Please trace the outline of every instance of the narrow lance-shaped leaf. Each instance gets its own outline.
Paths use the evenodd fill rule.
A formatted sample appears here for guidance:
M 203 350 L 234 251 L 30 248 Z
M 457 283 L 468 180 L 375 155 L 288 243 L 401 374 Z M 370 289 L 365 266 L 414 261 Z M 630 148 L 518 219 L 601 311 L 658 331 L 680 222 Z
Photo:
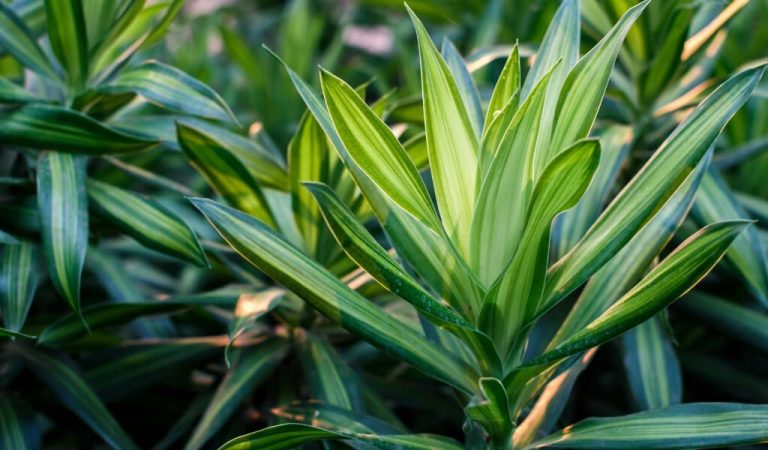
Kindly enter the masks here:
M 2 432 L 0 435 L 0 448 L 12 450 L 36 450 L 41 448 L 41 442 L 43 433 L 39 421 L 35 416 L 35 413 L 26 405 L 16 400 L 12 400 L 10 395 L 3 395 L 0 399 L 0 429 Z
M 114 80 L 99 88 L 100 91 L 112 93 L 137 93 L 155 105 L 174 111 L 181 112 L 196 116 L 238 123 L 227 103 L 207 85 L 176 68 L 156 61 L 148 61 L 140 65 L 121 72 Z
M 542 311 L 546 310 L 581 284 L 619 251 L 626 243 L 653 215 L 668 199 L 703 157 L 726 123 L 748 98 L 762 75 L 763 68 L 759 67 L 739 73 L 724 83 L 697 107 L 663 144 L 641 170 L 617 196 L 574 248 L 549 269 L 546 298 Z
M 509 401 L 506 391 L 500 380 L 493 378 L 481 378 L 479 382 L 484 399 L 476 403 L 471 403 L 465 408 L 465 412 L 469 418 L 481 424 L 489 435 L 495 445 L 502 446 L 510 441 L 513 428 L 513 421 L 508 407 Z
M 14 10 L 4 2 L 0 4 L 0 47 L 9 53 L 22 64 L 37 73 L 53 80 L 58 78 L 50 62 L 37 43 L 31 32 L 24 22 L 14 11 Z
M 88 79 L 89 61 L 87 34 L 83 9 L 81 0 L 45 0 L 48 33 L 52 50 L 66 72 L 69 85 L 76 90 L 82 89 Z
M 43 248 L 50 278 L 59 293 L 76 312 L 80 313 L 80 279 L 87 249 L 88 237 L 88 210 L 85 186 L 86 180 L 85 158 L 66 153 L 44 152 L 38 160 L 37 184 Z
M 0 115 L 0 139 L 6 143 L 38 149 L 90 154 L 104 154 L 131 153 L 149 149 L 156 145 L 157 141 L 149 137 L 116 129 L 100 122 L 80 112 L 52 105 L 28 104 L 5 115 Z
M 247 215 L 209 200 L 195 199 L 194 203 L 228 243 L 250 262 L 271 277 L 296 293 L 329 318 L 371 343 L 403 359 L 428 374 L 469 392 L 473 390 L 475 375 L 473 370 L 453 358 L 410 329 L 363 298 L 261 223 Z
M 612 29 L 596 46 L 580 59 L 567 76 L 560 92 L 551 139 L 546 148 L 539 148 L 544 152 L 542 162 L 546 162 L 572 142 L 587 136 L 596 117 L 612 72 L 613 65 L 627 33 L 648 4 L 650 0 L 645 0 L 627 11 Z
M 21 103 L 21 104 L 40 101 L 46 101 L 23 87 L 16 84 L 4 77 L 0 76 L 0 102 L 5 103 Z
M 275 226 L 275 220 L 271 210 L 258 183 L 237 157 L 204 132 L 190 127 L 182 123 L 177 123 L 178 141 L 183 151 L 195 166 L 206 178 L 214 189 L 220 193 L 228 202 L 237 208 L 253 215 L 271 226 Z
M 91 205 L 120 230 L 148 247 L 203 267 L 208 265 L 207 258 L 194 233 L 183 220 L 158 203 L 129 192 L 95 180 L 89 180 L 87 186 L 88 195 L 91 201 Z
M 678 304 L 689 315 L 704 322 L 707 326 L 760 350 L 768 353 L 768 316 L 765 312 L 697 291 L 690 294 Z
M 553 447 L 561 448 L 614 449 L 644 448 L 648 449 L 691 448 L 718 448 L 768 442 L 768 406 L 730 403 L 692 403 L 616 417 L 586 419 L 531 444 L 526 449 Z
M 355 162 L 381 190 L 400 206 L 427 225 L 438 228 L 439 224 L 428 193 L 418 172 L 406 153 L 389 128 L 365 103 L 350 86 L 328 72 L 322 72 L 323 92 L 328 110 L 346 150 Z
M 576 204 L 588 186 L 600 161 L 600 146 L 597 140 L 585 140 L 575 144 L 553 160 L 541 176 L 533 193 L 521 242 L 511 263 L 486 297 L 480 320 L 481 329 L 489 334 L 505 357 L 509 355 L 514 340 L 525 323 L 536 313 L 543 289 L 548 261 L 551 222 L 556 215 Z
M 493 90 L 488 106 L 484 122 L 483 136 L 485 136 L 491 123 L 504 108 L 508 101 L 513 98 L 513 95 L 521 89 L 521 74 L 519 52 L 518 44 L 516 44 L 508 57 Z M 511 107 L 516 110 L 518 106 L 515 101 Z
M 339 244 L 351 259 L 366 271 L 384 287 L 407 301 L 436 326 L 444 327 L 464 340 L 478 357 L 480 364 L 487 373 L 497 373 L 501 366 L 498 356 L 493 345 L 488 337 L 480 332 L 458 313 L 435 299 L 398 265 L 365 228 L 343 204 L 327 186 L 314 183 L 306 185 L 319 204 L 324 218 Z
M 236 409 L 267 376 L 278 366 L 288 350 L 287 342 L 277 339 L 272 339 L 254 346 L 242 349 L 238 355 L 235 363 L 221 382 L 185 446 L 185 450 L 195 450 L 200 448 L 225 425 Z
M 438 436 L 422 435 L 382 435 L 331 431 L 303 424 L 283 424 L 273 426 L 259 431 L 241 436 L 226 443 L 220 450 L 247 450 L 251 449 L 268 450 L 288 450 L 307 443 L 330 440 L 350 440 L 368 444 L 374 448 L 410 450 L 429 450 L 437 448 L 448 450 L 460 450 L 465 448 L 457 442 L 450 439 Z
M 636 286 L 582 330 L 574 334 L 553 349 L 527 363 L 526 366 L 532 366 L 557 360 L 582 351 L 612 339 L 651 317 L 695 286 L 712 268 L 718 262 L 732 242 L 750 222 L 744 221 L 726 221 L 709 225 L 689 238 L 645 276 Z
M 5 327 L 12 331 L 21 331 L 25 321 L 40 279 L 37 261 L 37 249 L 34 244 L 27 242 L 4 246 L 2 257 L 0 257 L 0 309 Z
M 448 234 L 463 255 L 468 255 L 469 247 L 469 234 L 477 184 L 477 156 L 479 148 L 478 138 L 473 129 L 455 81 L 447 65 L 438 52 L 422 23 L 410 9 L 408 9 L 418 37 L 426 134 L 430 165 L 435 186 L 435 195 L 443 223 Z
M 487 286 L 494 282 L 508 265 L 518 245 L 525 225 L 526 213 L 534 186 L 533 169 L 535 147 L 539 136 L 540 125 L 547 89 L 553 72 L 549 72 L 541 81 L 512 118 L 500 141 L 487 173 L 483 180 L 476 202 L 471 226 L 470 245 L 470 262 L 482 283 Z
M 30 348 L 14 349 L 14 355 L 24 360 L 38 377 L 49 386 L 56 395 L 66 406 L 105 440 L 111 446 L 122 449 L 135 449 L 139 448 L 130 438 L 120 426 L 82 376 L 68 364 L 57 358 Z
M 456 82 L 457 88 L 467 112 L 467 116 L 477 136 L 480 137 L 483 127 L 483 115 L 478 90 L 471 73 L 469 71 L 466 63 L 452 42 L 447 38 L 442 41 L 441 55 L 444 59 Z
M 763 246 L 759 238 L 757 228 L 750 228 L 737 238 L 726 254 L 725 260 L 732 265 L 738 276 L 742 278 L 748 287 L 759 301 L 768 305 L 768 264 Z M 749 215 L 744 210 L 727 185 L 715 168 L 710 168 L 701 183 L 691 214 L 698 223 L 709 223 L 714 221 L 734 219 L 750 219 Z

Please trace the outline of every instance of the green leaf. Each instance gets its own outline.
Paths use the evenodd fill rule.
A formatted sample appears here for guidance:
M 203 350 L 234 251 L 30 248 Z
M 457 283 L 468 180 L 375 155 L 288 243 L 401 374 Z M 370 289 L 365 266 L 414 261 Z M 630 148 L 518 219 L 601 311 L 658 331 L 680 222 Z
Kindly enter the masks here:
M 157 142 L 145 136 L 119 130 L 104 124 L 76 111 L 60 107 L 37 104 L 29 104 L 0 117 L 0 138 L 4 143 L 24 146 L 42 150 L 53 149 L 57 151 L 92 154 L 131 153 L 149 149 L 155 146 Z
M 31 243 L 23 242 L 18 244 L 5 246 L 0 262 L 0 309 L 5 327 L 12 331 L 21 331 L 25 321 L 40 279 L 38 265 L 37 247 Z
M 257 181 L 244 166 L 241 160 L 213 137 L 201 130 L 193 128 L 183 123 L 177 123 L 177 133 L 180 146 L 195 167 L 203 174 L 214 189 L 218 192 L 232 205 L 258 218 L 271 226 L 275 226 L 275 220 L 272 212 Z
M 42 430 L 39 423 L 32 410 L 24 404 L 18 401 L 11 399 L 9 395 L 3 395 L 0 399 L 0 430 L 4 430 L 0 435 L 0 448 L 11 450 L 36 450 L 41 448 Z
M 329 73 L 324 71 L 322 75 L 323 92 L 328 110 L 346 150 L 354 161 L 379 188 L 397 204 L 427 225 L 439 229 L 439 223 L 427 190 L 416 168 L 399 142 L 388 127 L 365 103 L 347 83 Z
M 647 449 L 692 448 L 708 448 L 755 444 L 768 441 L 768 406 L 730 403 L 693 403 L 616 417 L 586 419 L 531 444 L 525 449 L 540 448 L 553 446 L 558 448 L 617 449 L 643 448 Z
M 551 139 L 542 158 L 545 163 L 555 155 L 574 141 L 587 136 L 595 120 L 611 75 L 614 63 L 625 37 L 632 26 L 648 4 L 650 0 L 645 0 L 627 11 L 612 29 L 598 44 L 579 60 L 567 76 L 560 92 Z
M 756 228 L 750 228 L 737 238 L 726 254 L 725 260 L 735 269 L 736 274 L 744 280 L 747 286 L 757 299 L 768 306 L 768 265 L 763 247 Z M 691 214 L 699 224 L 732 219 L 740 219 L 749 220 L 750 217 L 740 204 L 715 168 L 710 168 L 701 183 Z
M 176 68 L 159 62 L 151 60 L 129 69 L 122 71 L 116 78 L 105 85 L 99 87 L 100 91 L 114 94 L 135 93 L 140 95 L 150 102 L 158 106 L 169 110 L 206 118 L 238 123 L 233 113 L 223 99 L 207 85 Z
M 745 221 L 726 221 L 709 225 L 690 237 L 654 268 L 631 290 L 582 330 L 577 332 L 553 349 L 525 364 L 527 366 L 533 366 L 561 359 L 605 342 L 623 333 L 653 316 L 696 285 L 718 262 L 732 242 L 749 223 Z
M 38 160 L 37 171 L 38 204 L 40 213 L 43 248 L 50 278 L 59 293 L 76 313 L 80 314 L 80 279 L 87 249 L 89 229 L 87 198 L 85 189 L 86 177 L 85 158 L 65 153 L 43 152 Z
M 500 380 L 493 378 L 481 378 L 479 383 L 484 399 L 476 403 L 471 403 L 465 410 L 467 417 L 481 424 L 497 445 L 509 442 L 513 428 L 513 420 L 510 414 L 508 405 L 509 401 L 506 391 Z
M 483 152 L 485 152 L 485 137 L 489 130 L 491 124 L 506 106 L 507 104 L 521 88 L 521 75 L 519 51 L 517 43 L 508 57 L 496 83 L 489 101 L 484 122 L 483 137 Z M 513 100 L 509 107 L 516 111 L 518 101 Z M 502 127 L 502 132 L 507 128 Z M 496 147 L 491 144 L 491 148 Z
M 7 78 L 0 76 L 0 102 L 5 103 L 26 103 L 40 101 L 45 101 L 22 87 L 8 80 Z
M 0 48 L 8 52 L 22 64 L 37 73 L 53 80 L 58 78 L 49 60 L 37 43 L 32 33 L 21 18 L 16 14 L 12 8 L 4 2 L 0 4 Z
M 628 331 L 623 337 L 624 364 L 630 390 L 636 405 L 642 410 L 648 410 L 666 407 L 680 403 L 682 398 L 682 381 L 680 365 L 670 339 L 665 332 L 663 315 L 657 315 Z
M 484 118 L 480 101 L 478 90 L 473 78 L 467 67 L 466 63 L 454 45 L 449 39 L 445 38 L 442 43 L 441 54 L 455 80 L 463 104 L 467 112 L 467 116 L 477 136 L 481 135 L 483 128 Z
M 189 226 L 179 217 L 158 203 L 150 199 L 146 199 L 137 194 L 126 191 L 92 179 L 87 182 L 87 190 L 91 205 L 97 209 L 99 213 L 124 233 L 134 238 L 145 246 L 176 257 L 202 267 L 208 267 L 208 262 L 204 252 L 196 236 Z
M 700 104 L 670 136 L 640 171 L 609 205 L 574 248 L 549 269 L 545 304 L 542 310 L 546 310 L 581 284 L 619 251 L 670 197 L 704 156 L 722 128 L 748 98 L 762 75 L 763 68 L 754 68 L 737 74 L 724 83 Z
M 379 435 L 371 434 L 334 432 L 303 424 L 281 424 L 235 438 L 222 446 L 219 450 L 244 450 L 248 449 L 271 450 L 288 450 L 307 443 L 328 440 L 353 440 L 368 444 L 378 449 L 427 450 L 438 448 L 448 450 L 459 450 L 465 448 L 458 443 L 450 439 L 438 436 L 422 435 Z
M 768 353 L 768 317 L 764 311 L 757 310 L 701 292 L 695 291 L 678 303 L 685 312 L 702 321 L 710 327 L 722 333 L 735 338 L 751 346 Z
M 247 260 L 275 280 L 297 294 L 333 321 L 340 324 L 354 334 L 413 365 L 428 374 L 469 392 L 473 390 L 476 377 L 473 370 L 447 355 L 431 343 L 391 316 L 383 312 L 348 287 L 315 262 L 305 256 L 264 225 L 248 215 L 206 199 L 193 199 L 193 204 L 201 211 L 227 242 Z
M 526 322 L 536 314 L 543 290 L 548 262 L 551 224 L 556 215 L 574 206 L 586 190 L 599 163 L 600 157 L 599 141 L 585 140 L 576 143 L 552 161 L 539 179 L 532 195 L 531 202 L 526 215 L 528 219 L 517 250 L 512 261 L 487 295 L 479 321 L 480 328 L 491 336 L 503 356 L 509 356 L 515 338 Z
M 215 393 L 185 446 L 185 450 L 195 450 L 200 448 L 216 433 L 224 426 L 239 406 L 251 393 L 278 366 L 285 356 L 288 350 L 287 342 L 280 339 L 270 339 L 257 345 L 240 350 L 235 362 L 217 388 Z
M 299 355 L 312 398 L 317 400 L 324 404 L 359 413 L 365 412 L 360 382 L 326 338 L 303 330 L 297 330 L 296 337 L 299 351 Z
M 10 330 L 4 328 L 0 328 L 0 337 L 20 338 L 29 339 L 34 339 L 37 337 L 30 335 Z
M 19 348 L 14 350 L 13 354 L 26 362 L 37 376 L 50 387 L 62 403 L 104 439 L 107 443 L 115 448 L 126 449 L 135 449 L 139 448 L 130 438 L 115 420 L 99 398 L 87 383 L 73 367 L 57 358 L 30 348 Z
M 47 27 L 52 50 L 67 75 L 67 80 L 71 88 L 77 91 L 83 88 L 88 78 L 89 64 L 89 48 L 83 8 L 81 0 L 45 0 Z
M 389 435 L 402 433 L 404 430 L 393 426 L 377 418 L 358 411 L 347 410 L 311 400 L 305 403 L 294 403 L 290 405 L 272 409 L 271 413 L 281 419 L 291 422 L 297 422 L 322 428 L 331 431 Z
M 500 141 L 481 186 L 476 202 L 472 221 L 470 247 L 470 262 L 482 283 L 487 287 L 496 281 L 510 262 L 519 243 L 526 221 L 526 212 L 534 186 L 533 163 L 545 98 L 552 72 L 548 73 L 536 87 L 511 119 Z
M 225 361 L 229 368 L 230 362 L 230 354 L 237 338 L 250 329 L 256 326 L 258 319 L 262 317 L 273 310 L 283 301 L 286 291 L 279 287 L 273 287 L 254 293 L 245 293 L 239 296 L 234 310 L 235 317 L 230 321 L 229 328 L 229 340 L 225 349 Z
M 499 372 L 501 366 L 498 356 L 489 338 L 478 330 L 454 310 L 435 299 L 398 265 L 384 249 L 327 186 L 317 183 L 305 183 L 306 187 L 314 196 L 320 206 L 324 218 L 337 241 L 350 258 L 387 289 L 407 301 L 436 326 L 444 327 L 466 342 L 478 358 L 483 369 L 491 373 Z
M 477 185 L 477 156 L 479 148 L 478 138 L 473 128 L 455 81 L 446 63 L 439 54 L 422 23 L 410 9 L 408 10 L 417 33 L 421 66 L 422 88 L 427 144 L 437 203 L 445 229 L 461 254 L 468 255 L 469 247 L 469 235 Z
M 690 5 L 677 6 L 667 20 L 667 24 L 660 47 L 655 52 L 653 60 L 642 75 L 640 98 L 647 104 L 653 101 L 674 78 L 674 74 L 681 63 L 681 56 L 686 39 L 689 35 L 689 28 L 694 10 Z

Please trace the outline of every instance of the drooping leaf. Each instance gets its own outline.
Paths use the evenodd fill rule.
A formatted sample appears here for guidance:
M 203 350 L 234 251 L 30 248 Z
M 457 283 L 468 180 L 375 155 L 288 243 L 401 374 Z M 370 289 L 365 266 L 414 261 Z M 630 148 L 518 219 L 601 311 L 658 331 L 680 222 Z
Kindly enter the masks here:
M 38 252 L 36 246 L 28 242 L 20 242 L 22 243 L 5 246 L 0 262 L 0 309 L 5 327 L 13 331 L 20 331 L 25 323 L 29 309 L 40 279 L 38 264 Z
M 86 162 L 83 157 L 65 153 L 43 152 L 38 160 L 37 173 L 38 205 L 40 214 L 43 250 L 51 280 L 59 293 L 76 313 L 80 313 L 80 295 L 81 275 L 87 249 L 89 228 L 87 197 L 85 188 L 86 178 L 85 166 Z
M 116 129 L 76 111 L 57 106 L 38 104 L 28 104 L 0 117 L 0 138 L 5 143 L 30 147 L 37 149 L 90 154 L 103 154 L 134 153 L 154 147 L 158 143 L 149 137 Z
M 526 449 L 553 447 L 562 448 L 582 448 L 627 449 L 640 447 L 650 449 L 687 448 L 717 448 L 740 445 L 768 442 L 768 406 L 727 403 L 692 403 L 616 417 L 586 419 L 531 444 Z
M 238 355 L 234 364 L 217 388 L 215 393 L 184 448 L 188 450 L 200 449 L 229 419 L 243 400 L 267 377 L 282 360 L 288 349 L 287 343 L 279 339 L 271 339 L 255 346 L 242 349 Z
M 143 198 L 137 194 L 126 191 L 102 182 L 91 179 L 86 186 L 91 205 L 98 210 L 100 214 L 125 233 L 148 247 L 176 257 L 202 267 L 208 266 L 207 258 L 195 234 L 182 219 L 158 203 L 150 199 Z
M 343 326 L 354 334 L 412 364 L 430 375 L 471 392 L 475 377 L 473 371 L 442 351 L 407 327 L 363 298 L 261 223 L 247 215 L 209 200 L 196 199 L 192 202 L 201 211 L 227 242 L 245 258 L 276 281 L 284 285 L 308 302 L 331 320 Z

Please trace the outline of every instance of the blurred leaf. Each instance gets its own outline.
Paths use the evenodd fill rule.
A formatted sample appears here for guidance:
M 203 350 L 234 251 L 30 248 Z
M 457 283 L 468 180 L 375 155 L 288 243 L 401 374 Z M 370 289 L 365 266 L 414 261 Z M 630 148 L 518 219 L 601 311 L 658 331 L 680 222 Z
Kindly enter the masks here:
M 768 352 L 768 317 L 765 312 L 756 310 L 710 295 L 698 291 L 692 293 L 679 304 L 687 313 L 703 321 L 710 327 L 756 348 Z
M 86 162 L 84 158 L 65 153 L 45 152 L 39 156 L 37 177 L 38 199 L 44 253 L 50 278 L 59 293 L 76 313 L 80 315 L 80 297 L 81 275 L 88 244 L 89 224 L 87 200 L 85 185 L 86 181 Z
M 34 414 L 27 406 L 17 401 L 11 399 L 8 395 L 0 396 L 0 430 L 4 430 L 0 436 L 0 448 L 11 450 L 35 450 L 41 448 L 41 443 L 42 431 Z
M 95 180 L 89 180 L 87 184 L 88 195 L 92 205 L 106 218 L 124 233 L 134 238 L 145 246 L 176 257 L 202 267 L 208 267 L 208 262 L 204 252 L 195 234 L 183 220 L 158 203 L 150 199 L 145 199 L 138 195 Z
M 83 8 L 81 0 L 45 0 L 48 34 L 52 49 L 57 58 L 67 75 L 67 80 L 70 86 L 76 92 L 84 87 L 89 75 L 89 48 Z
M 2 1 L 0 4 L 0 46 L 4 50 L 8 52 L 22 64 L 35 72 L 52 80 L 56 80 L 58 78 L 50 62 L 42 50 L 38 45 L 32 33 L 21 18 L 16 14 L 12 8 Z
M 68 364 L 57 358 L 30 348 L 14 349 L 14 355 L 24 360 L 38 377 L 49 386 L 62 403 L 104 439 L 107 443 L 115 448 L 126 449 L 139 449 L 115 420 L 102 402 L 83 378 Z
M 610 418 L 592 418 L 584 420 L 529 445 L 526 449 L 550 447 L 567 448 L 585 448 L 592 449 L 597 447 L 607 449 L 652 448 L 700 448 L 721 447 L 734 445 L 755 444 L 768 441 L 768 406 L 727 403 L 693 403 Z
M 36 149 L 91 154 L 131 153 L 149 149 L 158 143 L 145 136 L 119 130 L 104 124 L 76 111 L 56 106 L 49 106 L 38 104 L 29 104 L 2 116 L 0 123 L 0 138 L 4 143 L 31 147 Z
M 430 164 L 438 207 L 446 232 L 463 256 L 469 254 L 469 235 L 477 183 L 477 156 L 479 152 L 478 136 L 473 129 L 456 83 L 446 63 L 437 50 L 422 23 L 410 9 L 408 9 L 418 37 L 421 64 L 425 127 Z
M 36 246 L 31 243 L 25 242 L 17 244 L 5 246 L 0 262 L 0 309 L 5 327 L 12 331 L 20 331 L 24 324 L 39 282 L 40 276 L 38 264 L 38 252 Z
M 205 84 L 178 69 L 154 60 L 150 60 L 130 69 L 122 71 L 116 78 L 105 85 L 99 87 L 100 91 L 114 94 L 133 93 L 139 94 L 150 102 L 158 106 L 169 110 L 206 118 L 232 122 L 237 124 L 237 120 L 227 104 L 218 94 Z
M 475 376 L 474 371 L 443 352 L 391 316 L 385 313 L 353 291 L 315 262 L 305 256 L 261 223 L 249 216 L 235 210 L 205 199 L 196 199 L 192 201 L 201 211 L 227 242 L 245 258 L 275 280 L 293 291 L 333 321 L 340 324 L 354 334 L 412 364 L 429 375 L 445 381 L 461 389 L 471 391 Z
M 185 446 L 185 450 L 199 449 L 224 426 L 239 406 L 251 393 L 281 362 L 288 350 L 287 341 L 274 338 L 240 350 L 235 362 L 221 382 L 204 413 Z
M 300 351 L 299 355 L 312 398 L 318 400 L 323 404 L 337 407 L 357 413 L 361 413 L 365 411 L 360 383 L 356 376 L 341 358 L 325 337 L 302 331 L 296 334 L 298 347 Z

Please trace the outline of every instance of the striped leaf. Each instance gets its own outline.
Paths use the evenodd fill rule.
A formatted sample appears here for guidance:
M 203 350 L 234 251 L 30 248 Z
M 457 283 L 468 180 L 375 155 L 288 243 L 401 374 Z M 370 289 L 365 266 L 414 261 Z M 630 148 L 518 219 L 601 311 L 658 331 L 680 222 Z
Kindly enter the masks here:
M 640 282 L 596 319 L 551 350 L 527 363 L 526 367 L 555 361 L 603 343 L 623 333 L 653 316 L 696 285 L 718 262 L 732 242 L 749 223 L 744 221 L 727 221 L 709 225 L 690 237 L 646 275 Z
M 710 327 L 722 333 L 735 338 L 746 344 L 768 353 L 768 317 L 763 311 L 757 310 L 717 297 L 696 291 L 692 293 L 679 303 L 686 313 L 702 321 Z
M 479 383 L 483 398 L 484 399 L 476 403 L 472 403 L 464 409 L 468 418 L 481 424 L 494 442 L 492 445 L 497 445 L 502 446 L 510 441 L 513 428 L 513 421 L 508 406 L 509 400 L 505 389 L 501 382 L 497 379 L 493 378 L 481 378 Z
M 3 395 L 0 399 L 0 431 L 0 448 L 11 450 L 36 450 L 41 448 L 42 432 L 39 422 L 32 411 L 24 404 L 16 400 L 11 399 L 9 395 Z
M 546 301 L 543 310 L 547 309 L 584 282 L 606 262 L 613 257 L 672 194 L 704 156 L 722 128 L 748 98 L 762 75 L 763 67 L 743 71 L 732 77 L 706 98 L 666 140 L 642 169 L 616 197 L 573 249 L 549 269 L 547 285 Z
M 116 78 L 105 85 L 99 87 L 99 91 L 115 94 L 134 93 L 140 95 L 150 102 L 158 106 L 169 110 L 206 118 L 232 122 L 237 124 L 237 120 L 227 104 L 220 96 L 207 85 L 178 69 L 160 62 L 151 60 L 129 69 L 122 71 Z
M 44 152 L 39 156 L 37 168 L 37 188 L 43 246 L 43 251 L 51 280 L 59 293 L 76 313 L 80 314 L 80 279 L 87 249 L 89 228 L 87 199 L 85 186 L 86 180 L 85 158 L 66 153 Z
M 459 52 L 454 45 L 449 39 L 445 38 L 442 43 L 441 50 L 441 54 L 456 82 L 457 88 L 467 113 L 467 116 L 477 136 L 481 135 L 483 127 L 484 119 L 478 90 L 471 73 L 469 71 L 466 63 Z
M 446 231 L 461 253 L 466 256 L 469 250 L 469 234 L 477 184 L 477 155 L 479 151 L 478 137 L 472 126 L 455 80 L 448 66 L 437 50 L 422 23 L 410 9 L 408 10 L 417 33 L 421 66 L 422 89 L 427 145 L 438 208 Z
M 669 337 L 664 329 L 664 315 L 657 315 L 628 331 L 622 338 L 624 357 L 624 364 L 630 390 L 635 403 L 641 411 L 666 407 L 680 403 L 682 399 L 682 379 L 680 365 Z
M 62 403 L 114 448 L 127 449 L 135 449 L 139 448 L 130 438 L 115 420 L 99 398 L 79 373 L 70 365 L 51 355 L 29 348 L 15 350 L 13 354 L 28 364 L 32 370 L 56 395 Z
M 518 106 L 518 101 L 513 100 L 514 95 L 520 91 L 521 87 L 521 75 L 519 51 L 517 43 L 508 57 L 496 83 L 489 101 L 484 121 L 483 138 L 483 152 L 488 151 L 485 147 L 486 136 L 492 123 L 505 108 L 508 102 L 512 101 L 509 107 L 513 110 L 516 110 Z M 503 126 L 500 129 L 504 130 L 507 128 Z M 491 144 L 490 148 L 496 147 Z
M 248 449 L 271 450 L 288 450 L 307 443 L 331 440 L 350 440 L 364 443 L 378 449 L 427 450 L 438 448 L 448 450 L 459 450 L 465 448 L 457 442 L 445 437 L 426 435 L 382 435 L 329 431 L 324 429 L 302 424 L 283 424 L 273 426 L 259 431 L 241 436 L 230 441 L 223 445 L 219 450 L 244 450 Z
M 360 411 L 352 411 L 310 400 L 304 403 L 294 403 L 290 405 L 272 409 L 270 412 L 275 416 L 283 420 L 302 423 L 332 431 L 387 435 L 404 433 L 402 428 L 395 427 L 375 417 L 366 414 Z
M 610 449 L 684 449 L 724 447 L 768 442 L 768 406 L 728 403 L 693 403 L 617 417 L 586 419 L 531 444 L 526 449 L 553 447 L 561 448 Z
M 29 335 L 24 333 L 14 331 L 3 328 L 0 328 L 0 337 L 16 338 L 31 339 L 36 339 L 36 336 Z
M 204 252 L 191 228 L 179 217 L 155 201 L 141 196 L 95 180 L 88 180 L 87 187 L 88 196 L 93 207 L 105 218 L 124 233 L 132 237 L 144 245 L 148 247 L 203 267 L 209 266 Z
M 92 154 L 104 154 L 131 153 L 149 149 L 158 143 L 151 138 L 113 128 L 76 111 L 60 107 L 37 104 L 29 104 L 2 116 L 0 123 L 0 138 L 4 143 L 35 148 L 41 150 L 53 149 L 65 152 Z
M 360 382 L 350 368 L 331 345 L 324 337 L 298 329 L 296 335 L 300 359 L 312 398 L 317 400 L 324 404 L 359 413 L 363 413 L 365 409 Z
M 53 52 L 67 75 L 68 83 L 76 92 L 83 88 L 88 78 L 89 70 L 89 48 L 83 8 L 81 0 L 45 0 L 46 18 L 49 38 Z
M 734 268 L 738 276 L 742 278 L 755 297 L 764 304 L 768 305 L 768 264 L 763 247 L 756 228 L 750 228 L 737 238 L 733 245 L 726 254 L 725 260 Z M 694 204 L 691 213 L 698 224 L 717 221 L 735 219 L 751 219 L 715 168 L 710 168 L 702 181 Z
M 200 448 L 224 426 L 239 406 L 251 393 L 280 363 L 286 354 L 288 349 L 287 342 L 279 339 L 271 339 L 255 346 L 242 349 L 237 356 L 234 364 L 217 388 L 215 393 L 185 446 L 185 450 L 195 450 Z
M 42 50 L 38 45 L 32 33 L 21 18 L 16 14 L 12 8 L 5 3 L 0 3 L 0 47 L 9 53 L 23 65 L 33 71 L 43 76 L 53 80 L 57 80 L 57 75 L 50 62 Z
M 4 77 L 0 76 L 0 103 L 20 103 L 20 104 L 38 101 L 45 101 L 23 87 L 16 84 Z
M 177 123 L 177 129 L 178 141 L 183 151 L 197 169 L 203 174 L 214 189 L 218 192 L 233 206 L 258 218 L 271 226 L 275 226 L 274 216 L 266 200 L 258 182 L 244 166 L 241 160 L 213 137 L 202 130 L 193 128 L 183 123 Z
M 0 262 L 0 311 L 5 327 L 12 331 L 20 331 L 25 323 L 30 306 L 39 282 L 40 275 L 38 265 L 38 252 L 36 246 L 26 241 L 18 244 L 5 246 Z
M 323 92 L 328 110 L 345 148 L 353 160 L 380 189 L 397 204 L 424 223 L 436 229 L 440 227 L 430 198 L 418 171 L 409 158 L 402 146 L 387 126 L 365 103 L 355 92 L 353 88 L 328 72 L 322 72 L 322 80 Z
M 309 259 L 264 225 L 246 214 L 205 199 L 196 199 L 192 201 L 227 242 L 247 260 L 276 281 L 293 291 L 333 321 L 341 325 L 354 334 L 413 365 L 431 376 L 447 382 L 463 390 L 472 391 L 476 376 L 472 370 L 443 352 L 406 326 L 367 301 L 336 278 L 315 262 Z
M 528 219 L 517 250 L 511 262 L 485 299 L 479 323 L 481 329 L 490 335 L 504 357 L 509 354 L 514 340 L 521 328 L 536 314 L 543 290 L 548 261 L 551 223 L 555 216 L 576 204 L 586 190 L 599 163 L 600 157 L 599 141 L 585 140 L 575 144 L 553 160 L 541 176 L 533 192 L 527 215 Z

